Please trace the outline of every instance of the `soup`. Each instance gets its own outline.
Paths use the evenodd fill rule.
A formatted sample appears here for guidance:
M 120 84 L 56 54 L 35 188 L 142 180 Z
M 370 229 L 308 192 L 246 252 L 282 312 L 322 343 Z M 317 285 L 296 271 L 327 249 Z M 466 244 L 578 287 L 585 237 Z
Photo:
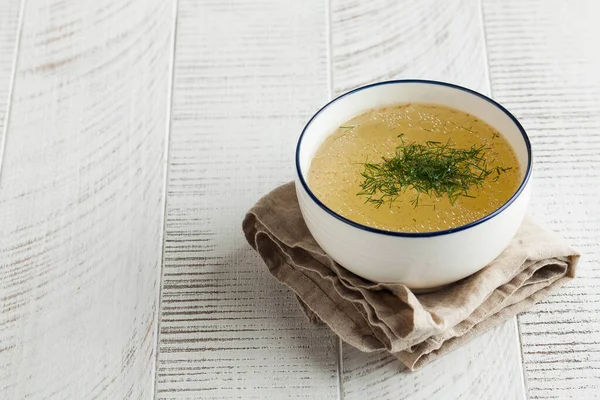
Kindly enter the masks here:
M 516 191 L 523 177 L 513 149 L 506 139 L 495 129 L 477 117 L 453 108 L 431 104 L 409 103 L 371 110 L 355 117 L 343 124 L 321 144 L 312 161 L 308 175 L 308 185 L 316 196 L 328 207 L 337 213 L 357 223 L 385 230 L 407 232 L 431 232 L 462 226 L 485 216 L 502 206 Z

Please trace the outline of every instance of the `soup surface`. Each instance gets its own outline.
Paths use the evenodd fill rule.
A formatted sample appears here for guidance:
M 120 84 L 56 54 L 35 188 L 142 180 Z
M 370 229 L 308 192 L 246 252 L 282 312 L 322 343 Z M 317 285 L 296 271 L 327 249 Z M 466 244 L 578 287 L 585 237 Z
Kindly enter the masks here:
M 407 232 L 429 232 L 443 230 L 467 224 L 489 214 L 504 204 L 517 190 L 522 177 L 518 161 L 510 145 L 496 129 L 472 115 L 449 107 L 431 104 L 409 103 L 368 111 L 346 122 L 322 143 L 312 161 L 308 177 L 308 185 L 317 197 L 333 211 L 357 223 L 385 230 Z

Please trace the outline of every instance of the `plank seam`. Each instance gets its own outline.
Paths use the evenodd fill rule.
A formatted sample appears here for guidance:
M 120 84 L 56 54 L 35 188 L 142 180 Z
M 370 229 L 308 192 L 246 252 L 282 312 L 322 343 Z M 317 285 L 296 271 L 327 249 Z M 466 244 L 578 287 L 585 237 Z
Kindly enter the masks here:
M 160 326 L 162 298 L 163 293 L 162 286 L 164 275 L 165 253 L 166 246 L 165 244 L 168 194 L 169 172 L 170 139 L 172 124 L 173 92 L 175 71 L 175 57 L 176 53 L 178 8 L 179 0 L 175 0 L 173 4 L 173 10 L 172 33 L 171 50 L 170 48 L 171 59 L 169 75 L 167 107 L 166 118 L 165 147 L 163 158 L 163 173 L 164 177 L 162 199 L 163 202 L 162 225 L 160 241 L 161 245 L 161 262 L 158 269 L 157 290 L 157 304 L 155 314 L 155 327 L 154 331 L 155 335 L 154 344 L 153 344 L 155 353 L 153 362 L 151 375 L 153 378 L 152 387 L 153 385 L 152 397 L 154 400 L 157 396 L 158 368 L 159 346 L 160 342 Z
M 332 31 L 331 27 L 332 25 L 331 0 L 326 0 L 326 19 L 325 23 L 326 35 L 327 69 L 328 91 L 329 100 L 332 100 L 333 96 L 333 66 Z
M 4 125 L 2 135 L 0 142 L 0 179 L 1 181 L 2 170 L 6 145 L 7 142 L 8 130 L 12 108 L 12 101 L 16 77 L 16 73 L 20 48 L 26 1 L 27 0 L 22 0 L 21 4 L 17 26 L 17 33 L 16 33 L 11 72 L 9 83 L 8 95 Z
M 327 0 L 325 8 L 326 49 L 327 57 L 327 69 L 328 91 L 328 96 L 329 100 L 333 99 L 334 94 L 333 83 L 333 52 L 332 45 L 333 47 L 332 32 L 332 9 L 331 4 L 332 0 Z M 343 387 L 343 344 L 341 338 L 338 337 L 336 341 L 337 345 L 336 347 L 337 353 L 337 372 L 338 400 L 344 400 Z
M 530 398 L 529 394 L 529 390 L 528 383 L 524 366 L 524 351 L 523 346 L 521 340 L 521 330 L 518 316 L 515 316 L 513 319 L 514 328 L 516 332 L 519 350 L 518 354 L 519 358 L 519 364 L 521 372 L 521 380 L 522 386 L 524 390 L 525 398 L 528 399 Z
M 489 96 L 493 99 L 493 91 L 491 74 L 490 65 L 490 57 L 487 44 L 488 39 L 486 30 L 484 12 L 483 7 L 483 0 L 478 0 L 482 30 L 483 40 L 482 39 L 483 44 L 484 60 L 485 67 L 484 70 L 487 77 Z

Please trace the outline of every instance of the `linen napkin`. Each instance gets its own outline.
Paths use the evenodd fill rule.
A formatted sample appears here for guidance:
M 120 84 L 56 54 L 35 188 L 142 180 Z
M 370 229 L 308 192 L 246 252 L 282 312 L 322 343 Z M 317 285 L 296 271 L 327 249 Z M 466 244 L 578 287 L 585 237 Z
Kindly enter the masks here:
M 502 254 L 480 271 L 462 280 L 431 293 L 416 294 L 402 284 L 378 284 L 364 279 L 346 270 L 330 258 L 313 239 L 302 218 L 293 181 L 277 188 L 262 198 L 247 213 L 243 222 L 243 230 L 250 245 L 259 253 L 272 275 L 295 293 L 304 312 L 313 323 L 325 323 L 344 341 L 364 352 L 388 350 L 410 369 L 414 370 L 469 341 L 476 336 L 525 310 L 551 293 L 574 277 L 579 255 L 558 236 L 536 224 L 530 217 L 526 217 L 516 236 Z

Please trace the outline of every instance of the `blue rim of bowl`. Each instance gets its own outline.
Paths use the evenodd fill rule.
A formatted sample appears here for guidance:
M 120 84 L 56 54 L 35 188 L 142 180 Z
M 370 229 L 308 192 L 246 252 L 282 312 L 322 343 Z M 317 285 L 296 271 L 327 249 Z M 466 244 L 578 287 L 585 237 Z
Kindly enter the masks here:
M 445 82 L 429 80 L 409 79 L 411 80 L 393 80 L 380 82 L 371 84 L 354 89 L 337 97 L 329 102 L 318 111 L 313 116 L 307 123 L 303 129 L 297 143 L 295 159 L 297 174 L 302 185 L 307 193 L 316 204 L 330 215 L 343 222 L 359 229 L 369 232 L 391 236 L 417 238 L 422 237 L 432 237 L 445 235 L 464 230 L 473 227 L 493 218 L 509 207 L 523 191 L 530 178 L 532 167 L 532 153 L 530 141 L 524 129 L 517 119 L 504 107 L 500 104 L 492 99 L 476 91 L 457 85 Z M 476 96 L 490 103 L 498 108 L 507 115 L 518 128 L 521 133 L 527 149 L 528 158 L 527 169 L 524 177 L 517 191 L 500 207 L 489 214 L 468 224 L 453 228 L 444 230 L 428 232 L 412 233 L 406 232 L 385 230 L 371 227 L 358 223 L 346 218 L 332 210 L 319 200 L 316 195 L 312 192 L 305 180 L 300 167 L 300 149 L 305 132 L 318 115 L 325 111 L 332 104 L 345 97 L 360 91 L 382 85 L 399 84 L 405 84 L 408 83 L 428 84 L 444 86 L 463 91 Z

